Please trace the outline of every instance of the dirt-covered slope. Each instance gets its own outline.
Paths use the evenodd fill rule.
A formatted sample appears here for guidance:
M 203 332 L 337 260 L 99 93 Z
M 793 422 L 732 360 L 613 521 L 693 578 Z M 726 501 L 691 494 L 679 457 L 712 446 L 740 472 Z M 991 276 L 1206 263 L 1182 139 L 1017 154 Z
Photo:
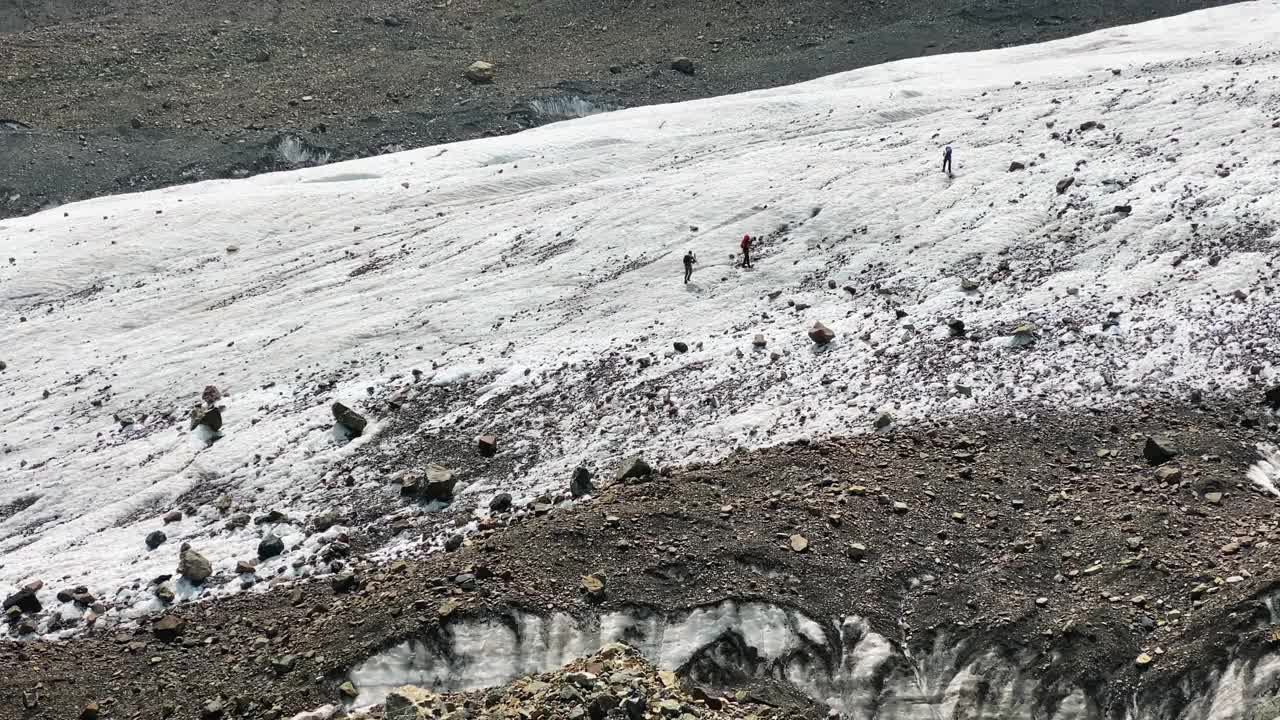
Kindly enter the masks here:
M 724 2 L 449 0 L 306 1 L 98 0 L 0 0 L 0 122 L 0 151 L 0 218 L 68 201 L 210 178 L 239 177 L 256 172 L 496 134 L 603 109 L 682 100 L 786 84 L 895 59 L 1034 42 L 1224 4 L 1221 0 L 1126 0 L 1114 2 L 1027 0 Z M 491 85 L 473 86 L 462 74 L 477 59 L 495 63 L 498 77 Z M 683 55 L 693 62 L 692 76 L 672 70 L 672 60 Z
M 902 656 L 870 676 L 881 698 L 905 691 L 894 680 L 911 657 L 931 679 L 917 688 L 923 703 L 939 703 L 972 663 L 985 663 L 994 684 L 1003 672 L 1027 689 L 1028 708 L 1079 694 L 1094 717 L 1115 717 L 1132 701 L 1173 709 L 1152 717 L 1217 717 L 1176 714 L 1213 693 L 1230 662 L 1252 663 L 1270 651 L 1277 501 L 1246 480 L 1255 442 L 1276 435 L 1275 418 L 1260 421 L 1251 402 L 1247 406 L 1057 414 L 1028 406 L 1029 419 L 959 419 L 847 439 L 800 444 L 740 455 L 707 467 L 655 468 L 651 475 L 618 481 L 597 477 L 595 499 L 570 505 L 567 491 L 506 510 L 477 509 L 480 528 L 455 551 L 407 561 L 356 560 L 340 575 L 206 603 L 174 605 L 135 627 L 104 628 L 70 643 L 23 642 L 0 649 L 6 673 L 0 717 L 20 717 L 23 692 L 40 698 L 30 717 L 71 717 L 93 699 L 117 717 L 195 717 L 212 701 L 227 706 L 228 716 L 262 717 L 272 707 L 278 716 L 351 701 L 372 682 L 427 683 L 446 691 L 513 679 L 519 671 L 545 671 L 594 650 L 589 639 L 532 652 L 524 645 L 561 642 L 525 629 L 513 646 L 494 630 L 562 616 L 588 638 L 599 637 L 605 617 L 668 626 L 655 660 L 671 657 L 702 684 L 733 690 L 772 676 L 793 684 L 839 667 L 839 645 L 804 649 L 809 674 L 787 673 L 797 656 L 770 654 L 769 635 L 716 618 L 726 603 L 787 614 L 837 633 L 857 617 L 861 635 Z M 371 668 L 365 662 L 409 639 L 423 643 L 417 673 L 392 661 Z M 877 691 L 844 698 L 862 686 L 837 685 L 819 701 L 876 703 Z M 669 652 L 677 624 L 705 645 Z M 385 529 L 411 537 L 419 528 L 387 518 Z M 476 647 L 454 647 L 478 632 L 493 636 Z M 1147 438 L 1176 454 L 1160 463 Z M 366 540 L 355 534 L 338 540 L 360 550 Z M 1238 690 L 1226 703 L 1257 699 Z M 615 638 L 644 644 L 645 632 Z

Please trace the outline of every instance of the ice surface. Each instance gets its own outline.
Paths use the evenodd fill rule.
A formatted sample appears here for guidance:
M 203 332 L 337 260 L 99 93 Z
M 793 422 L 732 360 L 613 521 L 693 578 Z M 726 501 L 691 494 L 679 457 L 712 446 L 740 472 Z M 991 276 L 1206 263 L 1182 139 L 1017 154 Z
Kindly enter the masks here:
M 1277 380 L 1276 310 L 1277 192 L 1274 78 L 1279 67 L 1280 2 L 1262 0 L 1041 45 L 904 61 L 763 92 L 592 116 L 514 135 L 266 176 L 94 200 L 0 223 L 0 302 L 7 317 L 0 398 L 0 588 L 40 575 L 50 597 L 63 585 L 86 585 L 119 612 L 152 606 L 147 581 L 175 568 L 177 546 L 190 541 L 225 575 L 272 528 L 256 525 L 231 532 L 209 502 L 226 492 L 244 512 L 285 511 L 297 533 L 312 515 L 353 502 L 336 464 L 396 440 L 379 417 L 351 444 L 335 441 L 328 404 L 388 394 L 421 368 L 424 386 L 449 391 L 414 432 L 429 435 L 498 429 L 519 467 L 461 491 L 530 493 L 563 483 L 579 462 L 608 467 L 622 455 L 641 451 L 657 464 L 717 458 L 739 447 L 862 430 L 885 408 L 904 423 L 922 415 L 1124 403 L 1199 387 L 1211 393 L 1251 392 Z M 186 433 L 185 414 L 207 383 L 223 390 L 226 426 L 212 445 Z M 170 542 L 149 553 L 142 540 L 179 503 L 197 512 L 165 530 Z M 729 259 L 744 231 L 759 236 L 754 270 L 742 270 Z M 818 319 L 837 332 L 835 343 L 817 352 L 804 333 Z M 296 575 L 294 547 L 259 571 L 264 578 Z M 950 341 L 943 322 L 963 318 L 977 342 Z M 1012 328 L 1034 322 L 1037 342 L 1011 348 Z M 691 284 L 681 283 L 681 256 L 692 249 L 700 258 Z M 944 142 L 956 147 L 954 179 L 938 172 Z M 755 619 L 770 637 L 777 627 L 767 612 Z M 364 488 L 380 481 L 372 469 L 357 478 Z M 768 337 L 767 351 L 750 347 L 756 332 Z M 1060 195 L 1055 183 L 1070 175 L 1076 184 Z

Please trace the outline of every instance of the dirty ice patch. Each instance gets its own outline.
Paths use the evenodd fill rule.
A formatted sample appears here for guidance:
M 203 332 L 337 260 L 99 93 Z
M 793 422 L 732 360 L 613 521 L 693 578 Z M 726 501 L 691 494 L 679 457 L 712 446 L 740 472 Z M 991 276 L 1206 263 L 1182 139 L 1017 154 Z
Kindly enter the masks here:
M 1260 443 L 1257 447 L 1259 458 L 1248 470 L 1247 477 L 1255 486 L 1275 496 L 1280 497 L 1280 447 L 1267 443 Z

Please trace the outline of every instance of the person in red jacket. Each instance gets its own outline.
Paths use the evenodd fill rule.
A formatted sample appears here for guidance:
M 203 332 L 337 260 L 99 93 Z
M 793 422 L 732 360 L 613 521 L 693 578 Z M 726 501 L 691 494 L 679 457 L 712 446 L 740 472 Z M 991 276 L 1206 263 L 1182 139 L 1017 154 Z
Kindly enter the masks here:
M 743 261 L 742 266 L 748 268 L 752 267 L 750 256 L 751 238 L 749 234 L 744 234 L 740 246 L 742 251 Z

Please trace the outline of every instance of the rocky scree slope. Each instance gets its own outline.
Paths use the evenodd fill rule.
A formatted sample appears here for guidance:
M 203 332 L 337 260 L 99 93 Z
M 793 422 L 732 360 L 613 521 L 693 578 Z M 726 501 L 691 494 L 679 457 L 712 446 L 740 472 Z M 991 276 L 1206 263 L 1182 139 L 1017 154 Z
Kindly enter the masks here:
M 254 2 L 179 0 L 2 0 L 0 9 L 0 218 L 81 199 L 214 178 L 227 178 L 503 133 L 600 110 L 691 99 L 793 83 L 888 60 L 1031 43 L 1223 4 L 1223 0 L 1060 2 L 1047 0 L 848 3 L 828 0 L 776 3 L 573 2 L 380 0 L 356 5 L 340 0 Z M 474 86 L 463 74 L 477 59 L 496 65 L 494 82 Z

